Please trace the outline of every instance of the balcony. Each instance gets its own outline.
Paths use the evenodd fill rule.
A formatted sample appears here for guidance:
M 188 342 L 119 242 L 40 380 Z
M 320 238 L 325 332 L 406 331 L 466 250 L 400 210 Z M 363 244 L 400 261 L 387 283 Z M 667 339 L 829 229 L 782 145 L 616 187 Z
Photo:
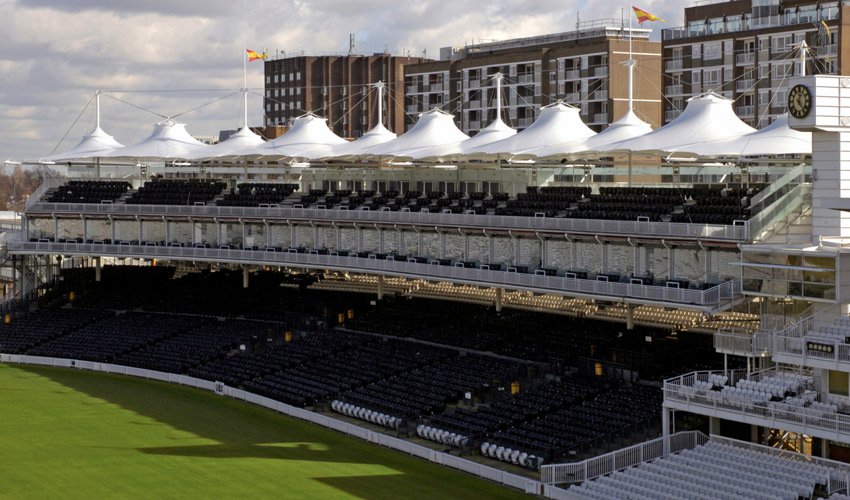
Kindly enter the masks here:
M 470 79 L 468 82 L 467 88 L 470 89 L 476 89 L 480 88 L 480 80 L 476 79 Z
M 593 115 L 593 119 L 591 123 L 600 124 L 607 124 L 608 122 L 608 114 L 606 113 L 597 113 Z
M 519 128 L 525 128 L 529 126 L 533 123 L 534 119 L 531 117 L 528 117 L 524 118 L 520 118 L 516 120 L 516 126 Z
M 755 62 L 755 53 L 750 52 L 748 53 L 744 53 L 736 55 L 736 64 L 740 66 L 744 66 L 753 65 Z
M 579 103 L 581 100 L 581 93 L 579 92 L 570 92 L 572 93 L 567 93 L 565 99 L 568 103 L 575 104 Z
M 607 77 L 609 73 L 607 65 L 594 68 L 594 77 Z
M 741 293 L 738 281 L 730 281 L 706 290 L 671 288 L 662 286 L 631 284 L 506 271 L 368 258 L 366 254 L 345 256 L 278 251 L 224 248 L 204 248 L 169 246 L 161 244 L 122 244 L 31 242 L 9 241 L 8 252 L 28 255 L 45 254 L 107 256 L 119 258 L 159 258 L 173 260 L 215 261 L 262 265 L 289 265 L 311 269 L 335 269 L 343 271 L 363 272 L 429 279 L 437 279 L 480 286 L 502 286 L 515 287 L 545 293 L 556 293 L 621 300 L 628 298 L 637 303 L 671 306 L 689 304 L 693 307 L 711 309 L 722 301 L 733 299 L 736 292 Z
M 665 120 L 667 121 L 671 121 L 678 117 L 682 112 L 682 110 L 676 109 L 670 109 L 665 111 Z
M 571 70 L 567 70 L 565 73 L 565 79 L 568 80 L 573 80 L 578 79 L 581 77 L 581 73 L 579 69 L 575 69 Z
M 430 92 L 442 92 L 443 90 L 443 84 L 441 83 L 435 83 L 430 85 Z
M 831 44 L 824 46 L 817 48 L 817 57 L 837 57 L 838 53 L 838 44 Z
M 752 331 L 732 329 L 715 333 L 713 337 L 715 350 L 720 353 L 749 357 L 769 357 L 772 351 L 772 341 L 771 332 L 767 331 Z
M 517 82 L 521 84 L 525 84 L 534 83 L 534 76 L 531 72 L 526 74 L 519 74 L 517 77 Z
M 406 94 L 414 94 L 419 92 L 418 86 L 416 85 L 406 86 Z
M 674 59 L 665 63 L 665 71 L 679 71 L 683 69 L 683 60 L 679 59 Z
M 753 92 L 755 85 L 755 79 L 743 79 L 736 82 L 736 91 L 740 93 L 745 92 Z
M 480 109 L 481 107 L 481 101 L 479 100 L 472 100 L 468 101 L 468 108 L 473 109 Z
M 480 120 L 476 120 L 474 121 L 469 121 L 469 122 L 468 126 L 470 130 L 477 130 L 481 128 L 481 124 Z
M 751 105 L 746 106 L 740 106 L 736 107 L 736 113 L 739 118 L 753 118 L 755 115 L 755 106 Z
M 588 101 L 600 101 L 608 99 L 608 90 L 596 90 L 588 95 Z
M 743 371 L 706 371 L 694 372 L 663 381 L 664 407 L 703 415 L 772 428 L 780 428 L 786 431 L 845 442 L 850 439 L 850 415 L 842 412 L 814 392 L 798 393 L 796 397 L 780 401 L 770 401 L 761 396 L 744 396 L 721 391 L 715 382 L 711 383 L 711 377 L 727 377 L 728 386 L 735 386 L 740 379 L 757 382 L 766 377 L 796 377 L 798 372 L 787 372 L 772 368 L 761 372 L 747 374 Z M 810 379 L 802 383 L 803 390 L 812 391 L 820 384 L 818 380 Z
M 675 85 L 671 85 L 665 86 L 665 92 L 664 92 L 666 96 L 677 96 L 683 94 L 683 84 L 677 84 Z
M 406 106 L 406 112 L 409 114 L 414 114 L 419 112 L 419 106 L 417 105 L 410 105 Z

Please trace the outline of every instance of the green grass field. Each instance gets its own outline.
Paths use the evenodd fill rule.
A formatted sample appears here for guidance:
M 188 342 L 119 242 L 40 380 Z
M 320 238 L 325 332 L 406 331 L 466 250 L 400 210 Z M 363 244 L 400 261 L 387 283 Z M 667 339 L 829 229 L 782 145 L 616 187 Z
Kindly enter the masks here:
M 76 499 L 131 498 L 277 498 L 453 499 L 470 498 L 529 498 L 523 494 L 265 410 L 198 390 L 129 377 L 46 367 L 0 365 L 0 498 Z

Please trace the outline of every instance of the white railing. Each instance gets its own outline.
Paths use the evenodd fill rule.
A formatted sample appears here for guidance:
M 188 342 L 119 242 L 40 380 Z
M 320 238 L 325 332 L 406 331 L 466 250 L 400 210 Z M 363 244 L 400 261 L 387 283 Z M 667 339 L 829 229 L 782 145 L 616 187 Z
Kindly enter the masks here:
M 732 329 L 725 331 L 719 331 L 714 334 L 714 346 L 717 351 L 737 355 L 762 357 L 769 356 L 772 350 L 771 332 L 759 330 L 753 331 Z
M 665 120 L 667 121 L 671 121 L 678 117 L 682 112 L 682 110 L 678 109 L 669 109 L 665 111 Z
M 608 114 L 606 113 L 597 113 L 593 115 L 593 123 L 600 123 L 607 124 L 608 122 Z
M 476 79 L 473 79 L 469 80 L 467 88 L 472 89 L 476 89 L 480 88 L 480 80 Z
M 740 117 L 754 117 L 755 111 L 755 107 L 752 105 L 748 105 L 746 106 L 740 106 L 736 107 L 736 114 Z
M 481 108 L 481 101 L 479 100 L 472 100 L 468 101 L 468 108 L 472 109 L 476 109 Z
M 664 394 L 664 407 L 760 425 L 845 442 L 850 441 L 850 415 L 823 409 L 792 405 L 782 402 L 755 402 L 727 396 L 718 391 L 698 389 L 693 387 L 695 380 L 708 382 L 710 374 L 727 376 L 732 387 L 739 379 L 759 380 L 764 376 L 780 376 L 784 372 L 774 368 L 762 372 L 747 374 L 744 370 L 732 371 L 694 372 L 671 379 L 665 380 L 663 388 Z M 806 390 L 814 390 L 819 383 L 815 382 L 805 387 Z
M 831 44 L 816 48 L 818 57 L 834 57 L 838 55 L 838 44 Z
M 476 130 L 481 128 L 481 123 L 478 119 L 474 121 L 469 121 L 469 123 L 468 128 L 472 130 Z
M 692 449 L 704 444 L 708 441 L 708 436 L 698 431 L 684 431 L 661 437 L 580 462 L 560 464 L 541 465 L 541 483 L 546 484 L 564 484 L 584 482 L 649 461 L 688 449 Z
M 517 82 L 521 84 L 526 84 L 535 82 L 534 81 L 534 75 L 532 74 L 521 74 L 517 76 Z
M 52 178 L 45 178 L 35 191 L 28 198 L 25 205 L 26 209 L 30 209 L 34 205 L 39 203 L 41 199 L 49 189 L 56 188 L 66 183 L 68 179 L 51 177 Z
M 504 485 L 527 493 L 555 499 L 562 498 L 564 490 L 543 485 L 538 481 L 445 453 L 379 432 L 374 431 L 318 413 L 293 406 L 217 382 L 203 380 L 188 376 L 138 368 L 88 361 L 21 355 L 0 354 L 0 362 L 71 368 L 138 377 L 183 385 L 214 392 L 223 396 L 246 402 L 382 446 Z
M 406 86 L 406 92 L 407 94 L 411 94 L 418 93 L 418 86 L 416 85 Z
M 606 66 L 599 66 L 595 68 L 594 67 L 594 72 L 593 72 L 595 77 L 604 77 L 608 76 L 608 67 Z
M 683 69 L 683 60 L 679 59 L 674 59 L 665 63 L 665 71 L 675 71 Z
M 678 84 L 674 85 L 669 85 L 665 87 L 665 95 L 682 95 L 683 91 L 683 85 L 681 84 Z
M 755 79 L 745 79 L 736 81 L 736 92 L 750 92 L 754 90 L 755 83 Z
M 581 101 L 581 92 L 572 92 L 566 94 L 566 101 L 572 103 L 577 103 Z
M 608 91 L 606 90 L 597 90 L 589 94 L 589 100 L 607 100 L 608 98 Z
M 572 70 L 567 70 L 565 73 L 565 79 L 568 80 L 573 80 L 578 79 L 581 77 L 581 73 L 579 69 L 576 69 Z
M 750 65 L 754 64 L 755 60 L 755 53 L 750 52 L 748 53 L 736 54 L 736 63 L 739 65 Z
M 430 87 L 429 91 L 432 92 L 442 92 L 443 90 L 443 84 L 441 83 L 434 83 L 436 84 L 431 84 Z
M 525 128 L 529 126 L 533 123 L 534 119 L 530 117 L 525 117 L 527 118 L 520 118 L 516 120 L 516 126 L 519 128 Z
M 747 225 L 700 224 L 661 222 L 627 221 L 541 217 L 532 217 L 387 211 L 281 208 L 157 205 L 38 203 L 31 211 L 42 213 L 72 213 L 76 215 L 101 214 L 119 214 L 163 216 L 198 217 L 214 218 L 229 217 L 255 218 L 259 221 L 281 219 L 296 222 L 316 219 L 339 222 L 417 224 L 433 225 L 470 226 L 479 228 L 512 229 L 602 234 L 642 235 L 652 237 L 674 237 L 738 241 L 747 241 L 750 235 Z
M 90 243 L 10 242 L 8 246 L 10 252 L 29 254 L 45 254 L 111 256 L 119 258 L 164 258 L 168 259 L 267 265 L 290 265 L 315 269 L 333 269 L 412 277 L 419 279 L 432 279 L 437 278 L 459 283 L 488 286 L 514 286 L 539 291 L 580 294 L 584 296 L 614 297 L 628 297 L 635 300 L 704 306 L 716 305 L 741 293 L 741 282 L 737 278 L 706 290 L 701 290 L 579 279 L 493 270 L 375 259 L 366 257 L 324 255 L 279 251 L 181 247 L 177 246 L 106 244 Z
M 406 108 L 406 112 L 409 114 L 418 113 L 419 111 L 419 106 L 417 105 L 408 105 Z

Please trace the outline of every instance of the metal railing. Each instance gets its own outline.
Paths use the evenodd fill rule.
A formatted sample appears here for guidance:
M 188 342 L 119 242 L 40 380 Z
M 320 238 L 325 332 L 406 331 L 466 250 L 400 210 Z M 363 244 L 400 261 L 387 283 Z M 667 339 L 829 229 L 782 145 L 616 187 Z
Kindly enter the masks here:
M 753 331 L 745 330 L 731 329 L 716 332 L 713 337 L 715 350 L 729 354 L 760 357 L 769 356 L 772 350 L 771 332 L 760 330 Z
M 381 274 L 401 275 L 423 279 L 439 279 L 475 285 L 513 287 L 565 294 L 569 293 L 594 296 L 702 306 L 716 305 L 741 293 L 741 283 L 738 279 L 726 282 L 706 290 L 700 290 L 569 278 L 561 276 L 551 276 L 400 261 L 381 260 L 367 257 L 325 255 L 278 251 L 183 247 L 175 246 L 86 243 L 15 242 L 8 244 L 11 252 L 31 254 L 89 255 L 125 258 L 162 258 L 184 260 L 244 263 L 266 265 L 284 265 L 317 269 L 334 269 Z
M 736 64 L 741 65 L 750 65 L 754 64 L 755 60 L 755 53 L 750 52 L 748 53 L 742 53 L 736 55 Z
M 740 106 L 736 107 L 736 114 L 740 117 L 754 117 L 755 113 L 755 107 L 752 105 L 747 105 L 745 106 Z
M 606 90 L 597 90 L 589 94 L 588 99 L 589 100 L 607 100 L 608 98 L 608 91 Z
M 665 63 L 665 71 L 674 71 L 683 69 L 683 59 L 674 59 Z
M 581 92 L 572 92 L 566 94 L 566 101 L 572 103 L 577 103 L 581 101 Z
M 0 354 L 0 362 L 71 368 L 143 378 L 192 387 L 203 390 L 214 392 L 219 395 L 246 402 L 323 427 L 441 465 L 458 470 L 531 494 L 556 499 L 564 498 L 565 490 L 549 485 L 542 485 L 539 481 L 514 474 L 479 463 L 413 443 L 408 441 L 342 421 L 326 415 L 290 405 L 217 382 L 199 379 L 183 375 L 112 364 L 89 361 L 21 355 Z
M 674 84 L 676 85 L 671 85 L 665 86 L 665 95 L 682 95 L 683 91 L 683 85 L 681 84 Z
M 682 112 L 682 110 L 678 109 L 669 109 L 665 111 L 665 120 L 667 121 L 671 121 L 678 117 Z
M 773 368 L 756 373 L 748 373 L 744 370 L 694 372 L 663 381 L 664 407 L 677 409 L 744 422 L 756 423 L 770 427 L 845 442 L 850 440 L 850 415 L 826 409 L 791 405 L 783 402 L 756 402 L 727 396 L 718 391 L 693 388 L 696 380 L 707 382 L 710 375 L 727 375 L 729 385 L 735 385 L 738 380 L 745 379 L 757 381 L 766 376 L 781 376 L 782 370 Z M 819 383 L 816 379 L 812 384 L 806 385 L 805 390 L 814 390 Z
M 572 80 L 579 79 L 581 76 L 581 71 L 578 69 L 575 69 L 571 70 L 566 70 L 565 73 L 565 79 L 568 80 Z
M 619 471 L 662 457 L 688 449 L 693 449 L 706 443 L 709 437 L 698 431 L 683 431 L 670 435 L 664 436 L 576 463 L 552 464 L 541 466 L 541 483 L 554 485 L 558 484 L 579 483 Z
M 374 224 L 379 223 L 414 224 L 506 230 L 516 229 L 578 233 L 627 235 L 633 236 L 694 238 L 706 240 L 748 241 L 750 234 L 749 225 L 701 224 L 684 223 L 536 217 L 415 212 L 294 208 L 277 208 L 169 205 L 96 204 L 40 203 L 27 210 L 36 213 L 53 213 L 130 215 L 171 216 L 209 218 L 232 218 L 279 219 L 292 221 L 303 220 L 312 220 Z
M 755 83 L 755 79 L 744 79 L 736 81 L 736 91 L 740 93 L 741 92 L 750 92 L 754 90 Z

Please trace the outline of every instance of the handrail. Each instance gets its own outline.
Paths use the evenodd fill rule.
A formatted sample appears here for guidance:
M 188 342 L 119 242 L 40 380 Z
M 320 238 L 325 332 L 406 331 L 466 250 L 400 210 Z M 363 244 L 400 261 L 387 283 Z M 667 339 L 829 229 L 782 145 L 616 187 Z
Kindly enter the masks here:
M 801 164 L 790 170 L 784 175 L 769 185 L 763 190 L 754 196 L 752 198 L 750 202 L 751 206 L 756 206 L 763 202 L 768 197 L 799 177 L 811 172 L 811 165 Z
M 177 246 L 123 245 L 92 243 L 16 242 L 10 242 L 9 251 L 17 253 L 52 253 L 64 255 L 84 254 L 103 256 L 150 258 L 167 258 L 181 260 L 212 261 L 225 261 L 269 265 L 291 265 L 319 269 L 335 269 L 382 274 L 402 275 L 430 279 L 438 278 L 463 283 L 488 286 L 500 286 L 509 285 L 528 289 L 559 293 L 567 292 L 590 297 L 629 299 L 650 303 L 690 304 L 700 306 L 716 305 L 741 293 L 741 280 L 736 279 L 722 283 L 706 290 L 701 290 L 592 280 L 471 268 L 465 268 L 419 263 L 373 259 L 366 257 L 323 255 L 278 251 L 181 247 Z
M 687 449 L 692 449 L 708 441 L 709 437 L 698 431 L 683 431 L 670 435 L 664 436 L 576 463 L 550 464 L 541 466 L 541 483 L 550 485 L 582 482 L 615 472 Z
M 169 205 L 39 203 L 27 208 L 28 215 L 34 213 L 50 213 L 133 215 L 169 216 L 216 217 L 222 218 L 235 217 L 264 219 L 314 220 L 348 222 L 441 225 L 456 227 L 507 229 L 618 235 L 681 238 L 742 242 L 748 241 L 749 234 L 747 225 L 703 224 L 540 217 L 464 214 L 387 211 L 298 208 L 276 208 Z
M 759 212 L 752 218 L 745 223 L 748 229 L 748 234 L 753 241 L 759 238 L 762 232 L 767 229 L 778 220 L 783 219 L 803 205 L 806 200 L 807 195 L 811 193 L 811 184 L 800 184 L 786 193 L 770 205 Z

